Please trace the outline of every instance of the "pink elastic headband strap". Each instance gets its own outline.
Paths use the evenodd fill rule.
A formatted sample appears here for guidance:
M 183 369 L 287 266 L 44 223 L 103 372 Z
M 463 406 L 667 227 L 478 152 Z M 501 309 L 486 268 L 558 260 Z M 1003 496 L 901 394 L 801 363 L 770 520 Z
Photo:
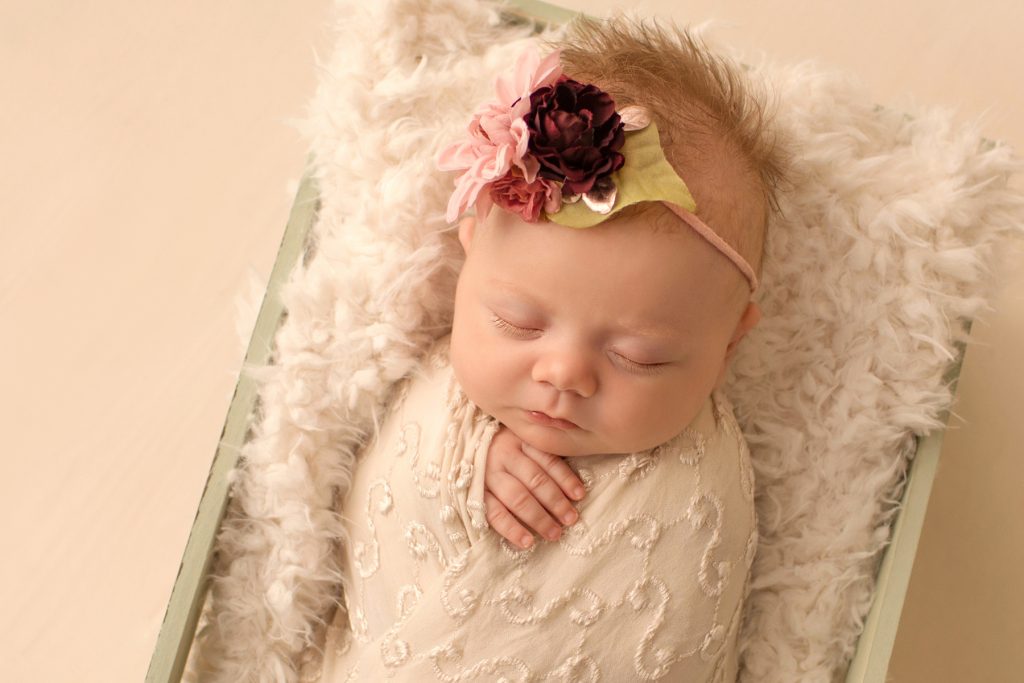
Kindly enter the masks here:
M 691 212 L 673 203 L 666 201 L 661 202 L 735 264 L 748 281 L 752 294 L 757 288 L 758 284 L 756 276 L 753 270 L 746 260 L 733 249 L 699 218 Z

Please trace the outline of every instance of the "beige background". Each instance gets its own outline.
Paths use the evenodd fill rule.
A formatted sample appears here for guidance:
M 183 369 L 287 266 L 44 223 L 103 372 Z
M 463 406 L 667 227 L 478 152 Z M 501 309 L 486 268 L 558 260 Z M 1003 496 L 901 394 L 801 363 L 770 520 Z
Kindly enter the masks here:
M 247 290 L 250 272 L 267 279 L 306 152 L 287 120 L 299 116 L 315 85 L 315 52 L 326 55 L 329 39 L 327 0 L 291 4 L 232 0 L 211 3 L 21 2 L 0 1 L 0 288 L 3 455 L 0 464 L 0 517 L 7 548 L 0 566 L 0 656 L 6 681 L 142 681 L 244 354 L 235 334 L 235 298 Z M 1017 681 L 1024 666 L 1024 584 L 1020 578 L 1024 549 L 1020 410 L 1024 396 L 1024 268 L 1001 276 L 1005 286 L 991 313 L 978 321 L 962 377 L 957 426 L 949 431 L 891 668 L 893 681 Z M 1018 51 L 1024 16 L 1019 2 L 845 0 L 693 1 L 680 8 L 665 0 L 638 4 L 690 23 L 713 17 L 727 21 L 722 39 L 787 60 L 815 58 L 858 74 L 878 102 L 895 103 L 907 92 L 924 102 L 958 106 L 964 119 L 986 114 L 985 131 L 1024 149 L 1024 94 L 1019 86 L 1024 61 Z M 620 2 L 564 2 L 597 14 Z

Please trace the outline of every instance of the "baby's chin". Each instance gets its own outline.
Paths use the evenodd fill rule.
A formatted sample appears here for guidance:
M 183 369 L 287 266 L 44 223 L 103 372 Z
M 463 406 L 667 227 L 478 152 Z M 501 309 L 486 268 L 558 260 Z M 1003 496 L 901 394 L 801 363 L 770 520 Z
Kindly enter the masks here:
M 587 446 L 583 441 L 582 434 L 574 435 L 564 431 L 530 424 L 521 424 L 511 420 L 507 421 L 502 420 L 502 424 L 527 445 L 539 451 L 563 457 L 570 457 L 593 454 L 593 445 Z
M 582 457 L 596 455 L 625 454 L 632 451 L 622 451 L 603 441 L 598 435 L 582 430 L 572 430 L 566 431 L 530 425 L 524 426 L 508 426 L 510 430 L 525 443 L 537 450 L 562 457 Z
M 608 455 L 626 455 L 648 451 L 675 437 L 661 438 L 653 443 L 651 439 L 641 440 L 635 436 L 631 438 L 624 435 L 619 439 L 581 429 L 575 430 L 563 430 L 526 423 L 522 424 L 518 423 L 511 424 L 503 422 L 515 435 L 528 445 L 537 450 L 563 457 L 578 457 Z

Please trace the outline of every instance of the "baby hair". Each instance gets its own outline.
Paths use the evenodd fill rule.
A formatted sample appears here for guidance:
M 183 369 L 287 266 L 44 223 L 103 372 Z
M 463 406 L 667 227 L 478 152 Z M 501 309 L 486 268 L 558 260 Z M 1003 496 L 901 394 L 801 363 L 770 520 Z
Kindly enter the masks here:
M 570 24 L 564 38 L 551 42 L 551 48 L 560 48 L 565 74 L 579 81 L 596 83 L 613 97 L 619 109 L 632 104 L 648 107 L 660 131 L 666 158 L 692 188 L 693 182 L 686 169 L 700 168 L 715 156 L 731 155 L 744 171 L 747 187 L 759 203 L 755 218 L 736 216 L 736 220 L 720 220 L 735 210 L 734 197 L 728 193 L 743 188 L 728 188 L 698 198 L 698 213 L 709 222 L 716 233 L 742 255 L 760 277 L 769 213 L 778 208 L 776 193 L 783 177 L 784 158 L 770 127 L 765 103 L 736 64 L 710 50 L 700 38 L 672 23 L 667 25 L 620 15 L 600 21 L 581 15 Z

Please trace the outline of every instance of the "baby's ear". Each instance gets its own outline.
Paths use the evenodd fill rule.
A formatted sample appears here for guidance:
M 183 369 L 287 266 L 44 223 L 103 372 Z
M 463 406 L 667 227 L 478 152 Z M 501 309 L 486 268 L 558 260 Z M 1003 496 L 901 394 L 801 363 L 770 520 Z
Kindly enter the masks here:
M 750 301 L 740 318 L 728 345 L 724 362 L 723 362 L 716 380 L 715 386 L 720 387 L 724 381 L 727 370 L 738 345 L 742 339 L 751 329 L 757 325 L 761 317 L 761 312 L 757 304 L 752 301 Z
M 733 335 L 727 347 L 727 353 L 726 358 L 731 359 L 740 340 L 752 329 L 757 325 L 761 318 L 761 311 L 755 302 L 750 301 L 741 316 L 734 331 Z
M 467 255 L 475 232 L 476 220 L 473 216 L 465 216 L 459 223 L 459 233 L 458 231 L 459 240 L 462 245 L 464 250 Z

